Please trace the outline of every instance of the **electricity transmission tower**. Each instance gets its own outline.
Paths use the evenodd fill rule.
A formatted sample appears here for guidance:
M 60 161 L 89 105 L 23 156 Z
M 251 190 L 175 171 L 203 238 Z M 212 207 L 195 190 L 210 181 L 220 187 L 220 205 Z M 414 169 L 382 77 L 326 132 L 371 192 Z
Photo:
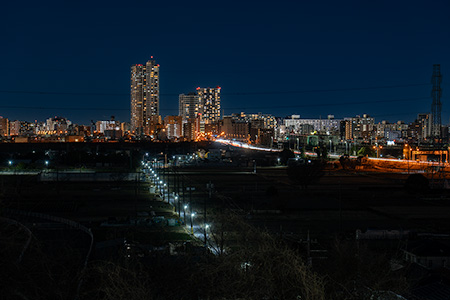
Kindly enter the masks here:
M 431 94 L 432 98 L 432 105 L 431 109 L 432 115 L 432 136 L 434 139 L 439 141 L 441 138 L 441 110 L 442 104 L 440 100 L 442 94 L 442 90 L 440 85 L 442 81 L 442 76 L 440 70 L 440 64 L 433 64 L 432 86 L 433 85 Z

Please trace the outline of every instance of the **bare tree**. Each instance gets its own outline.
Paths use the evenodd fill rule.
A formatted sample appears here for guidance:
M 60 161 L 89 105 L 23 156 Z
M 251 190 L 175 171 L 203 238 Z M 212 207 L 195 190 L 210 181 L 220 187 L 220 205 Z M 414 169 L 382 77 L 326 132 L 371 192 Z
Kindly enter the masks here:
M 216 299 L 325 299 L 325 289 L 323 280 L 306 265 L 299 253 L 289 248 L 281 241 L 269 234 L 261 231 L 251 226 L 235 215 L 232 219 L 234 230 L 224 233 L 228 236 L 227 245 L 227 251 L 220 256 L 211 258 L 208 262 L 199 266 L 198 278 L 196 278 L 200 294 L 203 298 Z
M 97 299 L 120 300 L 124 299 L 141 300 L 148 300 L 155 299 L 150 286 L 149 277 L 145 275 L 144 270 L 142 265 L 137 263 L 121 263 L 105 262 L 95 262 L 88 271 L 89 276 L 86 284 L 80 296 L 80 299 Z
M 391 269 L 389 257 L 386 253 L 381 253 L 371 250 L 364 244 L 358 244 L 353 241 L 344 241 L 336 239 L 331 251 L 329 252 L 330 256 L 322 267 L 322 272 L 327 274 L 328 282 L 328 295 L 334 299 L 373 299 L 374 295 L 385 293 L 391 291 L 397 293 L 402 293 L 408 290 L 408 285 L 405 277 L 401 271 L 394 271 Z

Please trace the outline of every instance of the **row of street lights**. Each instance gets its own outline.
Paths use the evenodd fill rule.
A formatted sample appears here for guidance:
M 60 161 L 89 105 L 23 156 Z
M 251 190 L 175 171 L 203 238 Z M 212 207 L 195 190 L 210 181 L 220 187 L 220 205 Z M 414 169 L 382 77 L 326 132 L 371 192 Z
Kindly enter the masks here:
M 14 161 L 12 160 L 8 160 L 8 166 L 11 167 L 14 165 Z M 49 164 L 49 161 L 47 160 L 45 160 L 44 163 L 47 168 Z
M 144 167 L 148 168 L 151 179 L 161 194 L 162 195 L 162 199 L 164 202 L 167 196 L 167 203 L 171 204 L 170 197 L 169 188 L 165 182 L 159 176 L 157 170 L 164 168 L 163 171 L 165 171 L 166 167 L 166 163 L 159 162 L 155 159 L 151 160 L 151 161 L 144 163 Z M 187 226 L 187 217 L 189 217 L 191 234 L 194 234 L 194 226 L 193 221 L 196 214 L 189 205 L 189 203 L 183 203 L 183 217 L 185 226 Z M 172 205 L 173 204 L 178 213 L 179 217 L 181 217 L 181 202 L 180 198 L 178 194 L 174 192 Z M 205 246 L 207 242 L 207 231 L 210 227 L 209 224 L 206 224 L 206 215 L 205 217 L 203 231 Z M 192 187 L 186 187 L 186 190 L 189 191 L 190 199 L 192 196 L 192 191 L 196 189 Z
M 167 187 L 166 183 L 164 183 L 155 171 L 151 168 L 148 169 L 151 171 L 152 180 L 161 194 L 163 201 L 165 200 L 166 188 Z M 168 202 L 169 204 L 169 200 L 168 198 Z

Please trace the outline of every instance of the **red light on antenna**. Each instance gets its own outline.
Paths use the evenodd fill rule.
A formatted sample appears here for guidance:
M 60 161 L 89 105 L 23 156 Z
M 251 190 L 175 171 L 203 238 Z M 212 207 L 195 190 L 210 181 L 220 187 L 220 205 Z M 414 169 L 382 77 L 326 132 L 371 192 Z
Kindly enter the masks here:
M 200 87 L 197 87 L 196 90 L 200 90 Z
M 160 67 L 160 64 L 155 65 L 158 67 Z
M 153 59 L 153 56 L 151 56 L 151 59 Z
M 217 89 L 221 89 L 221 87 L 219 86 L 217 86 Z

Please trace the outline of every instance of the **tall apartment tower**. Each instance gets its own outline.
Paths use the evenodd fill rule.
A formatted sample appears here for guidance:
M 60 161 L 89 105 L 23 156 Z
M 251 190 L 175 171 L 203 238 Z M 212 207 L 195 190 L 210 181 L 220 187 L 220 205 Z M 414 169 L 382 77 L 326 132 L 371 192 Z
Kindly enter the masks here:
M 3 136 L 8 136 L 10 134 L 9 129 L 9 120 L 0 116 L 0 135 Z
M 419 113 L 416 122 L 418 126 L 417 127 L 417 132 L 419 140 L 423 141 L 432 137 L 433 132 L 432 131 L 433 127 L 432 118 L 432 114 L 426 113 L 421 113 L 420 115 Z
M 201 104 L 202 108 L 202 118 L 206 124 L 214 123 L 220 120 L 221 116 L 220 95 L 221 89 L 220 87 L 212 88 L 203 88 L 197 87 L 197 93 L 200 99 Z
M 145 65 L 137 64 L 131 66 L 131 89 L 130 93 L 131 97 L 131 130 L 137 135 L 141 135 L 143 134 L 150 135 L 154 133 L 156 126 L 160 121 L 159 110 L 160 95 L 159 88 L 159 64 L 156 63 L 152 56 L 151 59 Z
M 201 99 L 198 94 L 199 93 L 193 92 L 191 92 L 187 94 L 180 94 L 179 97 L 179 116 L 181 116 L 183 121 L 193 121 L 197 117 L 198 113 L 202 113 L 202 108 Z

